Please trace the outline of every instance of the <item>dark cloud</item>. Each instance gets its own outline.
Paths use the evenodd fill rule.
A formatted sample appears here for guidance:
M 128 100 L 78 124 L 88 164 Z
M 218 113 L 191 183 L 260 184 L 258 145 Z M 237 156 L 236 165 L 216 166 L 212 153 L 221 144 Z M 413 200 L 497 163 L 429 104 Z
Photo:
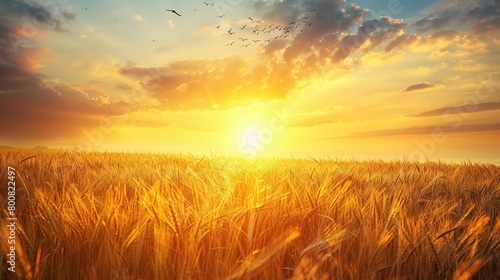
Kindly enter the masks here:
M 415 84 L 408 86 L 405 90 L 404 88 L 403 92 L 409 92 L 413 91 L 422 90 L 429 88 L 436 87 L 437 85 L 427 82 L 423 82 L 421 83 Z
M 402 34 L 393 40 L 386 46 L 385 50 L 386 52 L 390 52 L 394 50 L 407 47 L 415 43 L 419 40 L 417 36 L 413 34 Z
M 455 21 L 457 21 L 463 24 L 471 24 L 471 30 L 476 34 L 482 36 L 486 35 L 490 36 L 492 35 L 496 36 L 500 30 L 500 2 L 497 0 L 480 0 L 476 1 L 456 1 L 446 4 L 444 8 L 426 17 L 415 22 L 413 26 L 419 33 L 439 31 L 445 29 Z M 487 37 L 482 39 L 489 39 Z
M 263 18 L 265 22 L 288 26 L 292 23 L 299 24 L 301 32 L 291 28 L 291 39 L 270 42 L 265 48 L 264 54 L 271 60 L 277 60 L 282 59 L 293 66 L 300 64 L 302 68 L 298 71 L 305 80 L 319 71 L 327 71 L 336 65 L 340 66 L 343 61 L 365 46 L 364 51 L 367 52 L 384 43 L 392 40 L 404 34 L 404 30 L 408 25 L 401 19 L 395 19 L 385 16 L 377 18 L 369 18 L 370 11 L 357 5 L 340 0 L 331 1 L 325 0 L 306 1 L 300 0 L 287 0 L 278 2 L 260 1 L 255 5 L 258 12 L 264 14 Z M 409 37 L 403 36 L 393 43 L 392 49 L 415 42 L 418 38 L 413 36 Z M 316 70 L 310 69 L 313 64 Z M 357 63 L 355 59 L 349 63 Z M 306 61 L 305 66 L 301 61 Z
M 457 106 L 443 107 L 424 112 L 416 114 L 409 116 L 416 117 L 428 117 L 455 114 L 469 113 L 489 111 L 496 110 L 500 110 L 500 102 L 487 102 L 483 103 L 473 104 L 468 104 Z
M 24 87 L 29 88 L 41 85 L 41 75 L 35 72 L 36 65 L 44 51 L 44 49 L 28 46 L 30 39 L 38 33 L 48 30 L 58 31 L 60 32 L 64 31 L 63 24 L 73 19 L 76 15 L 56 8 L 58 7 L 48 7 L 38 3 L 15 0 L 5 1 L 0 1 L 0 83 L 3 91 L 19 89 Z
M 35 88 L 26 88 L 6 93 L 0 94 L 0 117 L 1 123 L 0 138 L 5 139 L 33 139 L 45 140 L 68 139 L 72 137 L 81 137 L 82 129 L 99 126 L 101 120 L 105 117 L 117 116 L 125 112 L 125 106 L 131 106 L 124 102 L 117 102 L 106 104 L 101 104 L 98 100 L 87 97 L 84 93 L 62 86 L 55 88 L 51 88 L 40 86 Z
M 471 9 L 465 14 L 465 19 L 472 20 L 474 23 L 471 29 L 476 33 L 482 35 L 489 35 L 498 36 L 500 29 L 500 1 L 496 0 L 490 0 L 488 1 L 481 1 Z
M 422 33 L 430 31 L 437 31 L 442 29 L 448 26 L 449 23 L 454 19 L 454 15 L 453 12 L 447 11 L 446 11 L 439 15 L 434 15 L 426 17 L 415 22 L 414 26 L 415 26 L 418 32 Z
M 37 32 L 37 30 L 51 30 L 59 32 L 67 32 L 68 30 L 63 25 L 76 18 L 76 14 L 65 10 L 63 7 L 54 5 L 52 6 L 32 1 L 12 0 L 4 0 L 0 2 L 0 17 L 2 18 L 0 28 L 0 32 L 23 32 L 16 34 L 21 36 Z M 12 27 L 18 27 L 17 30 Z
M 75 15 L 57 6 L 48 6 L 39 3 L 15 0 L 5 1 L 0 1 L 0 127 L 0 139 L 44 140 L 67 139 L 74 137 L 81 137 L 82 129 L 94 127 L 98 127 L 102 118 L 116 116 L 138 109 L 139 105 L 124 101 L 108 102 L 107 97 L 103 95 L 97 82 L 92 81 L 82 86 L 70 85 L 60 83 L 50 88 L 46 81 L 51 78 L 37 72 L 39 62 L 45 53 L 44 49 L 38 47 L 30 46 L 30 40 L 39 32 L 53 31 L 58 32 L 67 32 L 64 24 L 74 19 Z

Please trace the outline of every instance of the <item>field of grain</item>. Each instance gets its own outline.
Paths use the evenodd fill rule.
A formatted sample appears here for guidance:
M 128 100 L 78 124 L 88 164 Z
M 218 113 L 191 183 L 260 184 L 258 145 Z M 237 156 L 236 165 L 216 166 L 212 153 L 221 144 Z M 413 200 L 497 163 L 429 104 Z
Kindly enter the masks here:
M 364 162 L 304 159 L 243 159 L 209 156 L 108 153 L 85 153 L 54 151 L 3 150 L 0 154 L 1 209 L 4 225 L 7 207 L 6 190 L 8 165 L 16 169 L 17 258 L 16 263 L 17 278 L 26 279 L 500 279 L 500 166 L 465 162 L 461 164 L 369 161 Z M 12 273 L 6 270 L 7 227 L 2 226 L 2 279 L 14 278 Z

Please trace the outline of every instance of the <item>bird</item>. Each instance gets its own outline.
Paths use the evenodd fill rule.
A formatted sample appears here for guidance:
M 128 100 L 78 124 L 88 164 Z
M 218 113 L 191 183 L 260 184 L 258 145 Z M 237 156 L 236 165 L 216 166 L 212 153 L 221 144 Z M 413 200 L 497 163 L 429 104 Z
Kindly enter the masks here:
M 174 10 L 165 9 L 167 10 L 165 11 L 171 12 L 181 17 L 181 15 L 177 12 Z
M 240 37 L 238 39 L 242 40 L 242 42 L 247 41 L 245 40 L 249 40 L 248 39 Z
M 155 42 L 155 40 L 152 40 L 152 42 Z
M 244 30 L 242 29 L 246 28 L 247 25 L 245 25 L 241 27 L 240 30 Z
M 227 46 L 233 45 L 235 41 L 232 41 L 232 42 L 226 45 Z
M 231 28 L 226 32 L 230 35 L 232 35 L 236 33 L 232 32 L 232 28 Z
M 215 28 L 219 29 L 221 26 L 222 25 L 219 25 L 215 27 Z
M 309 11 L 309 12 L 313 12 L 317 9 L 312 9 L 310 10 Z
M 222 19 L 225 15 L 217 15 L 219 16 L 215 16 Z
M 251 21 L 254 21 L 253 18 L 249 17 L 247 18 Z
M 260 41 L 261 40 L 251 40 L 255 43 L 256 43 Z
M 252 44 L 245 44 L 247 45 L 242 45 L 242 47 L 247 47 Z
M 207 6 L 212 5 L 213 7 L 214 3 L 212 3 L 202 2 Z

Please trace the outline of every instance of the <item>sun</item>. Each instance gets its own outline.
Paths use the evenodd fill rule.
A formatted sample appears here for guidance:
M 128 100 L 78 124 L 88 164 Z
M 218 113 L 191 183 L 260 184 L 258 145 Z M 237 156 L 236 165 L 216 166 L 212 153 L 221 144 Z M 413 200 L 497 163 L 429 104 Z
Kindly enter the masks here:
M 256 148 L 260 147 L 259 146 L 259 130 L 255 128 L 251 128 L 253 129 L 248 129 L 244 131 L 243 132 L 243 142 L 244 142 L 246 146 Z
M 260 135 L 260 130 L 257 128 L 252 128 L 242 131 L 241 136 L 239 144 L 239 153 L 248 156 L 252 156 L 256 155 L 258 151 L 262 150 L 262 143 Z

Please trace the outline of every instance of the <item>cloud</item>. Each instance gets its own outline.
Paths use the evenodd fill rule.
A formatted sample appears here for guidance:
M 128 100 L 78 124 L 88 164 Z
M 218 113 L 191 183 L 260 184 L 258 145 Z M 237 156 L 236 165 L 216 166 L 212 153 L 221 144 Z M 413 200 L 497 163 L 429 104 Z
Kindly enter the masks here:
M 0 1 L 0 32 L 11 32 L 16 33 L 21 36 L 28 35 L 41 30 L 50 30 L 60 32 L 66 32 L 68 31 L 63 25 L 76 18 L 76 14 L 66 10 L 61 6 L 49 6 L 33 1 L 11 0 L 9 1 Z
M 95 81 L 81 86 L 64 84 L 42 74 L 38 72 L 40 62 L 44 60 L 44 56 L 49 50 L 29 45 L 30 40 L 36 33 L 49 31 L 62 32 L 67 32 L 63 25 L 75 18 L 74 14 L 53 6 L 49 7 L 38 3 L 12 0 L 10 1 L 0 1 L 0 124 L 0 139 L 7 139 L 43 140 L 66 139 L 73 137 L 81 137 L 82 129 L 99 126 L 100 120 L 106 117 L 118 116 L 130 111 L 137 110 L 140 106 L 123 101 L 108 102 L 107 96 L 103 95 L 99 86 Z M 54 84 L 53 88 L 47 85 Z
M 42 76 L 34 71 L 39 67 L 38 62 L 47 51 L 43 48 L 28 46 L 30 39 L 38 33 L 43 31 L 50 30 L 61 32 L 65 31 L 62 24 L 75 18 L 74 14 L 58 9 L 59 13 L 52 13 L 54 9 L 36 3 L 13 0 L 11 1 L 0 1 L 0 83 L 2 87 L 0 91 L 13 90 L 25 87 L 34 87 L 40 85 Z
M 332 108 L 328 107 L 321 110 L 309 112 L 303 112 L 301 113 L 297 112 L 293 114 L 289 121 L 288 127 L 311 127 L 318 126 L 326 124 L 337 123 L 344 120 L 340 118 L 338 113 L 346 109 L 342 106 L 338 105 Z
M 414 84 L 409 86 L 402 91 L 405 92 L 409 92 L 413 91 L 422 90 L 429 88 L 436 87 L 437 85 L 427 82 L 421 82 L 423 83 Z
M 470 113 L 479 112 L 496 110 L 500 110 L 500 102 L 483 102 L 485 103 L 472 104 L 468 104 L 457 106 L 442 107 L 428 111 L 412 115 L 409 116 L 413 117 L 428 117 L 455 114 Z
M 124 102 L 116 102 L 103 104 L 99 98 L 91 98 L 83 92 L 77 91 L 65 86 L 60 86 L 55 88 L 51 88 L 43 86 L 39 86 L 35 88 L 27 88 L 0 94 L 0 117 L 1 123 L 0 138 L 5 139 L 44 140 L 57 140 L 68 139 L 76 137 L 81 137 L 82 130 L 86 128 L 98 127 L 102 118 L 122 115 L 130 105 Z
M 118 70 L 120 74 L 133 79 L 161 103 L 160 108 L 171 110 L 191 110 L 215 108 L 222 109 L 248 105 L 254 102 L 266 102 L 277 99 L 284 99 L 290 90 L 295 87 L 295 80 L 292 76 L 292 69 L 287 64 L 274 62 L 253 65 L 241 58 L 226 58 L 228 59 L 186 60 L 174 62 L 162 67 L 145 67 L 131 62 Z
M 465 19 L 473 21 L 472 30 L 476 33 L 482 35 L 491 35 L 496 37 L 500 31 L 500 1 L 496 0 L 491 0 L 487 1 L 481 1 L 471 9 L 465 13 Z
M 451 22 L 454 17 L 453 13 L 449 11 L 446 11 L 439 15 L 434 15 L 426 17 L 415 22 L 414 26 L 415 26 L 418 31 L 418 32 L 422 33 L 430 31 L 437 31 L 442 29 L 446 27 Z
M 386 52 L 390 52 L 396 49 L 404 48 L 409 46 L 415 43 L 419 40 L 417 35 L 410 34 L 403 34 L 396 38 L 387 45 L 385 49 Z
M 376 137 L 393 136 L 416 135 L 428 134 L 437 133 L 448 133 L 471 132 L 485 132 L 500 131 L 500 124 L 492 124 L 488 125 L 475 125 L 453 126 L 439 126 L 417 127 L 406 128 L 398 129 L 382 130 L 354 133 L 347 136 L 336 138 L 363 138 Z
M 431 14 L 428 16 L 415 22 L 413 26 L 419 33 L 441 31 L 454 23 L 458 23 L 471 26 L 471 30 L 473 33 L 482 37 L 486 40 L 492 36 L 496 36 L 500 30 L 500 2 L 496 0 L 479 0 L 475 1 L 455 1 L 447 3 L 443 5 L 434 7 Z

